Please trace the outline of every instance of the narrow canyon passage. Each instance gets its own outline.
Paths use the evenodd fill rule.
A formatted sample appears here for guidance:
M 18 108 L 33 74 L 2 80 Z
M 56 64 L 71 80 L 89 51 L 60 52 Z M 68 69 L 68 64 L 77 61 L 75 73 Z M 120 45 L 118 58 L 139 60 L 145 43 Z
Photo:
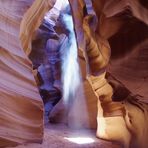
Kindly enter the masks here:
M 42 144 L 33 143 L 16 146 L 16 148 L 99 148 L 99 147 L 103 148 L 107 148 L 111 147 L 112 148 L 121 148 L 121 145 L 117 143 L 113 142 L 106 141 L 99 139 L 98 140 L 95 136 L 95 130 L 82 129 L 80 130 L 72 129 L 67 127 L 67 125 L 61 124 L 49 124 L 45 126 L 44 132 L 44 139 Z M 12 148 L 14 147 L 10 147 L 8 148 Z
M 0 3 L 0 147 L 33 148 L 57 148 L 61 147 L 70 148 L 85 148 L 89 147 L 114 148 L 147 148 L 148 124 L 148 21 L 148 9 L 146 0 L 137 0 L 133 1 L 127 0 L 109 0 L 105 1 L 99 0 L 23 0 L 19 1 L 15 0 L 1 0 Z

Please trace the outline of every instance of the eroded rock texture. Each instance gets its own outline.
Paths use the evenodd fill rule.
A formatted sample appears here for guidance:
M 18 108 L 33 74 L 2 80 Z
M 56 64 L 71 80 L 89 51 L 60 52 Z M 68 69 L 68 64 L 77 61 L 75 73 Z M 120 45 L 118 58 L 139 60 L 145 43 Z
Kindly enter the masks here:
M 35 30 L 39 25 L 46 11 L 50 9 L 51 5 L 48 1 L 44 0 L 39 0 L 35 1 L 31 0 L 22 0 L 18 1 L 12 0 L 1 0 L 0 3 L 0 78 L 0 140 L 0 147 L 8 146 L 12 146 L 17 144 L 29 142 L 42 142 L 43 132 L 43 106 L 42 102 L 33 74 L 32 64 L 26 55 L 30 52 L 31 46 L 31 41 L 32 35 Z
M 69 126 L 76 126 L 80 127 L 97 128 L 96 136 L 99 138 L 116 141 L 122 143 L 124 147 L 143 148 L 147 148 L 148 124 L 148 107 L 147 103 L 148 93 L 148 81 L 147 77 L 148 71 L 148 13 L 146 0 L 95 0 L 69 0 L 71 7 L 78 47 L 78 59 L 82 74 L 82 84 L 85 96 L 85 101 L 81 99 L 83 94 L 78 91 L 77 96 L 73 101 L 69 109 L 65 111 L 62 100 L 58 103 L 50 116 L 56 119 L 59 112 L 64 115 Z M 39 0 L 31 1 L 23 0 L 21 1 L 0 1 L 0 18 L 0 24 L 0 44 L 1 76 L 0 84 L 1 96 L 0 100 L 1 106 L 0 135 L 0 146 L 11 145 L 18 143 L 31 142 L 39 142 L 42 140 L 43 116 L 43 106 L 33 75 L 32 64 L 27 56 L 29 56 L 33 63 L 33 68 L 38 70 L 41 76 L 43 74 L 42 84 L 38 84 L 45 100 L 52 94 L 51 89 L 56 88 L 61 92 L 60 76 L 60 64 L 54 65 L 51 60 L 55 53 L 54 47 L 58 49 L 59 37 L 55 33 L 52 27 L 47 31 L 43 32 L 44 28 L 39 28 L 35 33 L 35 30 L 41 23 L 43 16 L 50 8 L 52 1 L 44 0 Z M 56 72 L 51 78 L 50 74 Z M 86 118 L 85 110 L 88 113 Z M 64 119 L 60 117 L 58 121 Z M 87 106 L 85 109 L 84 102 Z M 30 54 L 32 48 L 32 53 Z
M 117 1 L 93 1 L 85 0 L 83 1 L 79 0 L 77 1 L 70 1 L 72 7 L 74 18 L 75 26 L 78 42 L 80 62 L 84 77 L 85 78 L 87 74 L 86 82 L 88 80 L 98 100 L 97 123 L 97 136 L 104 139 L 118 141 L 124 143 L 124 147 L 141 147 L 145 148 L 147 145 L 147 141 L 145 138 L 148 133 L 147 130 L 147 119 L 148 107 L 144 100 L 147 102 L 148 93 L 147 86 L 147 48 L 148 28 L 147 23 L 148 19 L 147 16 L 148 12 L 147 7 L 143 5 L 143 2 L 137 0 L 133 1 Z M 105 70 L 111 73 L 110 74 L 106 74 Z M 140 121 L 144 125 L 141 127 Z M 77 10 L 82 10 L 77 13 L 76 14 Z M 110 51 L 111 53 L 111 60 L 110 57 Z M 89 104 L 90 107 L 93 104 Z M 87 72 L 89 72 L 89 76 Z

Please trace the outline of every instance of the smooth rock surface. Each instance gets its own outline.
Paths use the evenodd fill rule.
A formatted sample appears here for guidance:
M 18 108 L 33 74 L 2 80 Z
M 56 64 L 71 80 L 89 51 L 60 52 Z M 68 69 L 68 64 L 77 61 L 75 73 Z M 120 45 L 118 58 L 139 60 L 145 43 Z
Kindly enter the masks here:
M 0 3 L 0 147 L 8 146 L 12 146 L 17 144 L 29 142 L 42 142 L 43 134 L 43 105 L 34 77 L 33 73 L 32 64 L 27 55 L 30 51 L 31 38 L 33 33 L 40 23 L 46 11 L 51 7 L 49 2 L 46 0 L 35 0 L 37 1 L 29 0 L 22 0 L 18 1 L 12 0 L 1 0 Z

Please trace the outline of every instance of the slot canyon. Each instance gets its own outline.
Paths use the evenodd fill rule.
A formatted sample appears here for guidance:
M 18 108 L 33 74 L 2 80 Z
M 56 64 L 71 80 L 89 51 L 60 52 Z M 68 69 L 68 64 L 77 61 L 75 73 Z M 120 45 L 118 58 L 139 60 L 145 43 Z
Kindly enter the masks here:
M 148 0 L 0 0 L 0 148 L 68 148 L 148 148 L 148 49 Z

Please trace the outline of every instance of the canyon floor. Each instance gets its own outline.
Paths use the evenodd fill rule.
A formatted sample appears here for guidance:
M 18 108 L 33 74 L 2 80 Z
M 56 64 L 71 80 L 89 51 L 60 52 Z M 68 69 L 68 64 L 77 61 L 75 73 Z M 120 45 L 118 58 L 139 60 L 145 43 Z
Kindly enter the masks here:
M 85 129 L 81 130 L 71 129 L 66 126 L 67 125 L 61 124 L 46 124 L 45 127 L 44 132 L 44 136 L 43 143 L 41 144 L 30 144 L 20 145 L 14 148 L 121 148 L 121 146 L 119 144 L 107 141 L 102 140 L 95 137 L 95 130 L 91 130 Z

